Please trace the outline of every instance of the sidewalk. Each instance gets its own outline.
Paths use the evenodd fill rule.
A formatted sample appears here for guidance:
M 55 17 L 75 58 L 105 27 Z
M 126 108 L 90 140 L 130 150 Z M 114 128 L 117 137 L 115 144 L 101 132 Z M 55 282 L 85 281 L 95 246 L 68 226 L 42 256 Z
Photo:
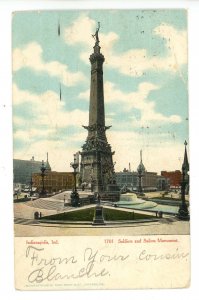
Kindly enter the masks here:
M 95 226 L 89 225 L 59 224 L 42 224 L 42 226 L 34 225 L 23 225 L 15 224 L 15 236 L 25 236 L 29 237 L 40 236 L 121 236 L 148 235 L 159 235 L 163 234 L 186 235 L 190 233 L 189 222 L 175 221 L 162 219 L 158 222 L 147 222 L 130 224 L 120 225 L 122 224 L 112 225 Z

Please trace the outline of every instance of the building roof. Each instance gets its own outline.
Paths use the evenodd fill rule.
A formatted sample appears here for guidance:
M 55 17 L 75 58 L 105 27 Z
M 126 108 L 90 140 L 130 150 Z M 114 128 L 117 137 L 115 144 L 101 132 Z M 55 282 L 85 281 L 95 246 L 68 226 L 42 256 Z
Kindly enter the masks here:
M 34 157 L 32 157 L 31 160 L 13 159 L 13 169 L 14 183 L 16 183 L 29 184 L 31 180 L 31 176 L 33 173 L 37 173 L 41 172 L 41 168 L 42 162 L 40 161 L 36 161 L 35 162 Z M 48 166 L 48 170 L 52 170 L 51 169 L 49 162 L 47 160 Z
M 28 160 L 17 159 L 13 159 L 13 169 L 14 183 L 20 183 L 29 184 L 29 183 L 31 179 L 31 174 L 35 172 L 39 172 L 40 170 L 41 165 L 41 161 L 35 161 L 34 159 Z

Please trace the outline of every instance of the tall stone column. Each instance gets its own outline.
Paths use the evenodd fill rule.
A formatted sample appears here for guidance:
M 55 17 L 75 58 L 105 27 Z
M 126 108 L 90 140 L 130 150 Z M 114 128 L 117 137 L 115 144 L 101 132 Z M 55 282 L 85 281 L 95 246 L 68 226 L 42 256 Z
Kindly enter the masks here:
M 106 136 L 106 130 L 112 126 L 105 126 L 105 117 L 104 98 L 103 75 L 103 64 L 105 60 L 104 56 L 100 51 L 99 40 L 98 35 L 95 34 L 96 40 L 93 53 L 90 55 L 91 71 L 90 94 L 89 117 L 89 126 L 82 126 L 88 131 L 88 135 L 85 143 L 82 147 L 81 156 L 81 165 L 80 174 L 82 183 L 86 183 L 91 185 L 94 192 L 99 192 L 106 191 L 108 185 L 114 181 L 114 166 L 112 157 L 114 153 L 111 149 L 111 146 L 108 144 Z

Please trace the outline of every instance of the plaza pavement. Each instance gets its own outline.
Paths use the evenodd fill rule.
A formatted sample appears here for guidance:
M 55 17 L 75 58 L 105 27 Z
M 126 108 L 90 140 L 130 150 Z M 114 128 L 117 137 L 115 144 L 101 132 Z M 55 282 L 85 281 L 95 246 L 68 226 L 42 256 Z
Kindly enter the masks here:
M 160 235 L 164 234 L 177 235 L 185 235 L 189 234 L 189 222 L 178 221 L 170 222 L 164 222 L 164 218 L 158 222 L 128 224 L 124 225 L 107 225 L 101 226 L 83 225 L 61 224 L 42 224 L 42 226 L 36 225 L 31 225 L 15 224 L 14 228 L 15 232 L 15 236 L 22 236 L 26 237 L 39 236 L 121 236 L 148 235 Z
M 162 197 L 164 193 L 165 192 L 160 191 L 156 191 L 154 192 L 149 192 L 145 193 L 145 196 L 149 199 L 155 198 L 159 197 L 160 199 L 164 200 L 164 198 L 164 197 Z M 167 195 L 166 193 L 165 198 L 172 198 L 169 200 L 179 200 L 180 198 L 181 197 L 179 192 L 176 193 L 171 191 L 171 193 L 170 191 Z M 188 202 L 189 198 L 189 195 L 185 195 L 185 198 Z
M 40 223 L 39 220 L 34 220 L 34 213 L 37 211 L 41 212 L 43 217 L 45 216 L 68 211 L 82 209 L 80 208 L 64 207 L 64 197 L 67 203 L 69 200 L 70 192 L 65 192 L 58 195 L 56 195 L 50 198 L 40 198 L 37 200 L 18 203 L 14 203 L 14 211 L 15 223 L 14 228 L 15 232 L 15 236 L 115 236 L 119 235 L 130 236 L 136 235 L 171 234 L 175 234 L 180 235 L 189 234 L 190 229 L 189 222 L 180 221 L 175 217 L 167 216 L 169 217 L 148 222 L 142 221 L 134 223 L 123 223 L 109 222 L 105 225 L 95 226 L 86 222 L 82 222 L 74 223 L 70 222 L 62 224 L 52 223 Z M 85 192 L 81 193 L 81 197 L 90 194 Z

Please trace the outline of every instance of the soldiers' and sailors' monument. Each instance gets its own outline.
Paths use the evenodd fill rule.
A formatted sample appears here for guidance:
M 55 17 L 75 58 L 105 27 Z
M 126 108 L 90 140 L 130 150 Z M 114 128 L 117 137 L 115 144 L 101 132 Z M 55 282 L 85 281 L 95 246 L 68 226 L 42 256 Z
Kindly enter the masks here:
M 94 52 L 90 55 L 91 71 L 90 95 L 89 116 L 89 122 L 88 126 L 82 126 L 88 131 L 88 135 L 86 141 L 82 147 L 81 156 L 80 178 L 82 183 L 86 182 L 91 185 L 93 192 L 96 192 L 100 194 L 101 198 L 114 201 L 119 200 L 119 190 L 116 184 L 115 178 L 113 158 L 114 152 L 112 152 L 111 147 L 106 138 L 106 131 L 112 126 L 105 126 L 105 119 L 104 97 L 103 76 L 103 64 L 105 60 L 104 56 L 100 51 L 101 47 L 99 45 L 99 34 L 100 24 L 98 21 L 98 27 L 93 37 L 95 39 Z

